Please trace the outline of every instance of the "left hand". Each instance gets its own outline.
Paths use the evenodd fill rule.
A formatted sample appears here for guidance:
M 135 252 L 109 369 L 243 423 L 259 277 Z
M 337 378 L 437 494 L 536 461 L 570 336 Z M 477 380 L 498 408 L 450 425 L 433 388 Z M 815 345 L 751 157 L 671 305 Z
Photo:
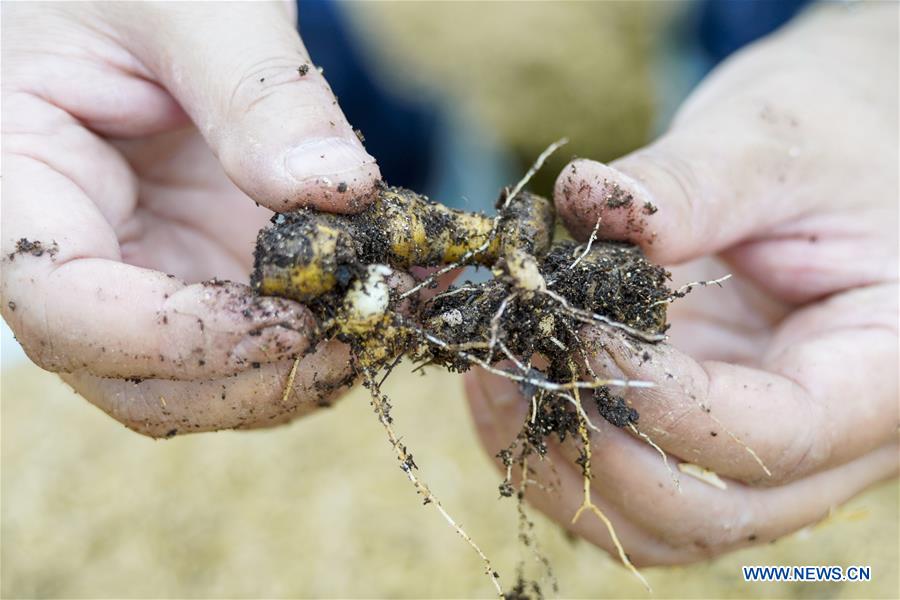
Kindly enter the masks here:
M 153 437 L 229 428 L 267 427 L 307 413 L 336 395 L 351 379 L 347 347 L 335 342 L 312 347 L 317 337 L 315 320 L 308 308 L 286 299 L 258 296 L 243 283 L 201 282 L 214 276 L 244 282 L 250 272 L 255 235 L 274 213 L 309 206 L 334 212 L 362 211 L 381 174 L 351 128 L 322 74 L 312 64 L 294 25 L 293 2 L 26 3 L 3 3 L 3 155 L 0 311 L 31 359 L 42 368 L 58 373 L 81 395 L 130 428 Z M 294 356 L 304 356 L 294 378 L 290 376 Z M 281 395 L 290 379 L 294 393 Z

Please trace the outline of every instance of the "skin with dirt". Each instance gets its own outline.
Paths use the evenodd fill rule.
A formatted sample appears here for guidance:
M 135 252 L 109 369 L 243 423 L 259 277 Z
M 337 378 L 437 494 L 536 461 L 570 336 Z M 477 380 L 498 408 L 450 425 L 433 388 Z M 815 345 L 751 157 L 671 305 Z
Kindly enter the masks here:
M 634 427 L 640 416 L 625 400 L 620 390 L 643 383 L 605 379 L 592 372 L 588 357 L 598 351 L 578 333 L 587 325 L 622 331 L 637 342 L 653 343 L 665 338 L 667 305 L 674 295 L 668 288 L 669 272 L 647 261 L 640 249 L 627 243 L 595 241 L 596 228 L 588 244 L 553 240 L 555 214 L 550 201 L 519 189 L 505 189 L 499 200 L 496 218 L 449 209 L 408 190 L 383 186 L 373 204 L 356 215 L 325 214 L 306 209 L 276 216 L 258 238 L 251 284 L 259 294 L 287 297 L 307 304 L 319 321 L 322 339 L 336 338 L 351 346 L 354 369 L 371 391 L 373 408 L 385 427 L 402 468 L 427 503 L 436 503 L 445 517 L 481 556 L 495 588 L 505 597 L 541 596 L 541 586 L 519 575 L 515 586 L 503 594 L 498 575 L 476 544 L 449 517 L 418 476 L 412 455 L 393 432 L 389 400 L 380 392 L 380 383 L 404 355 L 423 365 L 437 365 L 459 373 L 477 365 L 516 381 L 532 409 L 515 441 L 498 455 L 507 472 L 499 488 L 501 496 L 517 498 L 520 514 L 520 540 L 529 540 L 529 523 L 523 506 L 529 459 L 545 456 L 550 438 L 579 440 L 586 491 L 590 476 L 590 434 L 594 428 L 584 407 L 590 407 L 615 427 Z M 423 300 L 415 291 L 436 286 L 437 275 L 464 264 L 491 267 L 494 278 L 480 283 L 465 283 Z M 386 282 L 393 269 L 405 270 L 412 266 L 445 267 L 402 294 L 388 287 Z M 589 509 L 611 526 L 586 496 L 582 510 Z M 633 200 L 623 192 L 615 201 L 626 208 Z M 624 552 L 620 548 L 620 559 L 633 570 Z

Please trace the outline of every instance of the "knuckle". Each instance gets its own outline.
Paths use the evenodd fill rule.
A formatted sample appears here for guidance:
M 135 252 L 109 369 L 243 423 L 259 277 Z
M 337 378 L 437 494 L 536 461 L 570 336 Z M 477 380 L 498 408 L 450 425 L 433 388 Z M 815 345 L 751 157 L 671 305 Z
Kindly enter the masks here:
M 321 100 L 330 102 L 333 98 L 323 78 L 309 62 L 295 56 L 274 56 L 265 58 L 245 67 L 233 87 L 225 112 L 230 119 L 242 118 L 262 104 L 275 93 L 279 93 L 286 88 L 300 88 L 307 95 L 314 96 L 321 95 Z
M 20 344 L 30 360 L 42 369 L 52 372 L 60 372 L 68 370 L 69 361 L 66 356 L 60 354 L 54 347 L 52 334 L 47 327 L 37 324 L 28 319 L 22 319 L 15 326 L 11 326 L 14 332 L 16 339 Z
M 689 403 L 678 403 L 678 404 L 662 412 L 655 416 L 655 427 L 664 431 L 666 437 L 675 438 L 694 438 L 695 421 L 694 416 L 699 410 L 696 406 Z
M 771 469 L 772 477 L 766 478 L 761 483 L 767 486 L 775 486 L 789 483 L 809 474 L 826 462 L 831 454 L 831 445 L 827 436 L 822 407 L 806 392 L 795 386 L 792 402 L 805 407 L 804 411 L 806 418 L 798 419 L 798 426 L 788 445 L 779 451 L 779 458 Z
M 666 190 L 677 195 L 676 200 L 683 204 L 682 214 L 693 214 L 704 211 L 694 210 L 704 189 L 697 167 L 673 151 L 666 149 L 665 140 L 647 148 L 636 155 L 640 160 L 646 164 L 652 177 L 658 180 L 656 188 Z
M 682 523 L 673 525 L 671 529 L 665 532 L 660 541 L 670 547 L 677 550 L 679 554 L 677 564 L 682 564 L 712 558 L 745 538 L 742 527 L 735 527 L 730 518 L 724 515 L 710 517 L 706 514 L 702 517 L 698 516 L 694 519 L 689 519 Z
M 153 439 L 167 438 L 172 437 L 178 433 L 178 425 L 173 419 L 164 402 L 158 400 L 154 402 L 149 399 L 144 389 L 140 388 L 140 384 L 132 384 L 124 381 L 123 385 L 131 385 L 138 388 L 134 396 L 122 392 L 124 388 L 120 387 L 114 391 L 99 389 L 85 397 L 131 431 Z
M 154 404 L 146 400 L 144 390 L 140 384 L 119 380 L 102 379 L 83 372 L 61 374 L 61 379 L 68 384 L 78 394 L 112 418 L 130 430 L 145 436 L 153 438 L 165 437 L 167 430 L 166 415 L 158 408 L 154 408 Z

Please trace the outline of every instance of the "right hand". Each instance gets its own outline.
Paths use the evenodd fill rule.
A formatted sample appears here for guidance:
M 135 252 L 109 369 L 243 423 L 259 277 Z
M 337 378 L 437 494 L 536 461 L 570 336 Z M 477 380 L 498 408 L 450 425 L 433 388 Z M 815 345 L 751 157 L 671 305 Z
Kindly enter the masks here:
M 338 212 L 360 211 L 381 174 L 350 127 L 322 75 L 314 68 L 294 27 L 289 3 L 211 3 L 3 4 L 3 132 L 2 313 L 30 358 L 41 367 L 58 373 L 83 396 L 132 429 L 151 436 L 278 424 L 327 401 L 350 377 L 347 349 L 338 343 L 324 344 L 301 361 L 292 395 L 282 404 L 282 391 L 294 357 L 308 351 L 315 321 L 307 308 L 285 299 L 257 297 L 240 283 L 196 283 L 216 276 L 244 282 L 251 268 L 253 239 L 272 213 L 307 206 Z
M 643 346 L 619 334 L 594 328 L 581 333 L 599 345 L 591 370 L 601 376 L 653 382 L 655 387 L 624 390 L 622 395 L 641 415 L 636 427 L 676 461 L 702 466 L 721 477 L 717 485 L 686 476 L 676 489 L 656 450 L 639 438 L 593 416 L 600 432 L 591 439 L 591 499 L 612 520 L 631 559 L 641 565 L 678 564 L 709 558 L 739 547 L 769 542 L 825 517 L 833 507 L 898 472 L 898 338 L 897 71 L 885 57 L 897 57 L 897 6 L 875 3 L 850 10 L 829 4 L 812 11 L 780 33 L 745 49 L 718 68 L 690 97 L 663 138 L 609 166 L 581 158 L 565 168 L 557 180 L 555 199 L 561 218 L 577 238 L 586 239 L 600 218 L 600 237 L 639 243 L 653 262 L 672 266 L 682 281 L 711 279 L 730 271 L 737 276 L 722 289 L 699 291 L 670 306 L 670 342 Z M 552 442 L 547 460 L 528 463 L 543 483 L 559 482 L 556 491 L 530 485 L 529 497 L 542 511 L 606 550 L 617 550 L 599 519 L 571 520 L 585 494 L 577 445 Z M 531 406 L 510 381 L 477 371 L 467 384 L 478 430 L 492 455 L 514 440 Z

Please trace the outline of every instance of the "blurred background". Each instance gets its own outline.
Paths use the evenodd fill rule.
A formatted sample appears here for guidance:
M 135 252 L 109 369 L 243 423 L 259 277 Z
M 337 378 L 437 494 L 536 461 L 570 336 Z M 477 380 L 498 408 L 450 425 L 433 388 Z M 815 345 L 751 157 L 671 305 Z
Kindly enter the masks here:
M 431 507 L 424 507 L 401 472 L 363 391 L 355 390 L 333 408 L 276 430 L 209 434 L 153 442 L 128 431 L 72 393 L 59 379 L 29 364 L 4 324 L 0 384 L 2 472 L 0 479 L 0 593 L 5 598 L 489 597 L 492 591 L 475 556 Z M 563 135 L 572 139 L 534 183 L 546 194 L 558 169 L 575 154 L 607 161 L 643 145 L 663 130 L 678 104 L 704 74 L 735 50 L 787 22 L 805 1 L 753 2 L 436 3 L 300 3 L 300 29 L 314 61 L 322 66 L 351 122 L 362 131 L 388 182 L 416 188 L 451 205 L 488 210 L 502 186 L 515 181 L 543 148 Z M 742 551 L 699 566 L 644 571 L 659 598 L 779 597 L 890 598 L 898 597 L 898 483 L 894 481 L 870 490 L 817 525 L 769 545 Z M 500 477 L 474 437 L 458 377 L 431 370 L 423 377 L 402 365 L 384 387 L 394 402 L 395 425 L 438 497 L 489 555 L 508 584 L 513 582 L 519 552 L 514 504 L 496 497 Z M 533 513 L 539 540 L 554 566 L 562 597 L 647 597 L 639 583 L 614 560 Z M 742 564 L 871 565 L 875 581 L 863 584 L 745 584 L 739 572 Z

